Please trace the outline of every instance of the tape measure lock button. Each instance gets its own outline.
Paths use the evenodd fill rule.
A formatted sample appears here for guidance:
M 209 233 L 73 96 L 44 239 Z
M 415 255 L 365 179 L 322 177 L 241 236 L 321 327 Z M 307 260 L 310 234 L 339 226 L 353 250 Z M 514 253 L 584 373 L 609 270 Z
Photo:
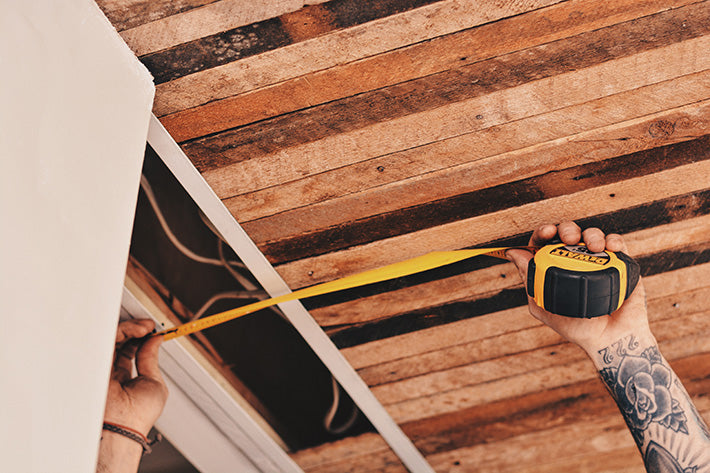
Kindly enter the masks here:
M 625 254 L 608 251 L 593 253 L 582 245 L 569 246 L 562 244 L 544 246 L 535 255 L 528 268 L 527 292 L 539 306 L 552 313 L 572 317 L 589 318 L 609 314 L 617 310 L 631 293 L 639 280 L 639 265 Z

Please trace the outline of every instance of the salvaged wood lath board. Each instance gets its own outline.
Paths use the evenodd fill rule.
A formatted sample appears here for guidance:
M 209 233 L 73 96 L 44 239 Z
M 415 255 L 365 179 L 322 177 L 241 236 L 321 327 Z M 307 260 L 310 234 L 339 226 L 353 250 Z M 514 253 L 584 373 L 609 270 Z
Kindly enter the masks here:
M 437 250 L 524 243 L 537 225 L 571 219 L 625 235 L 644 272 L 652 326 L 664 351 L 703 413 L 709 412 L 710 320 L 705 302 L 710 294 L 710 16 L 710 2 L 690 0 L 531 0 L 519 1 L 405 0 L 255 1 L 219 0 L 143 1 L 102 0 L 98 3 L 157 80 L 155 113 L 229 209 L 293 289 Z M 399 280 L 306 301 L 310 312 L 437 471 L 520 472 L 641 472 L 644 468 L 620 417 L 583 353 L 528 316 L 521 282 L 512 265 L 482 258 Z M 377 433 L 368 433 L 292 454 L 307 472 L 405 471 Z

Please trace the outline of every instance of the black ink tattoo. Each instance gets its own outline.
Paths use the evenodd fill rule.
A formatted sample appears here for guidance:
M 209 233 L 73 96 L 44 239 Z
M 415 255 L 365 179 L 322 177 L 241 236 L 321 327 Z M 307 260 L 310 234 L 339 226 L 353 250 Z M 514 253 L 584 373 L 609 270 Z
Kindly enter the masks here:
M 610 388 L 624 416 L 638 446 L 642 446 L 644 438 L 644 433 L 653 421 L 676 432 L 687 434 L 687 420 L 677 400 L 673 399 L 670 392 L 671 382 L 671 371 L 663 365 L 661 356 L 656 347 L 647 348 L 640 356 L 626 354 L 622 356 L 617 367 L 604 368 L 601 372 L 601 377 Z
M 639 342 L 634 335 L 629 335 L 626 339 L 626 346 L 624 346 L 624 339 L 621 339 L 615 342 L 609 347 L 604 348 L 598 352 L 603 358 L 603 362 L 606 364 L 610 364 L 615 358 L 612 352 L 612 348 L 618 357 L 624 357 L 628 352 L 627 350 L 635 351 L 639 346 Z
M 684 469 L 668 450 L 667 450 L 655 442 L 651 441 L 647 449 L 644 461 L 647 473 L 694 473 L 697 471 L 697 467 L 695 466 Z
M 655 441 L 648 438 L 649 427 L 654 424 L 681 435 L 688 436 L 688 420 L 679 402 L 671 393 L 673 373 L 664 361 L 657 347 L 653 346 L 645 349 L 639 355 L 639 342 L 632 335 L 598 351 L 605 367 L 600 371 L 600 376 L 617 402 L 637 446 L 642 451 L 648 472 L 692 473 L 698 470 L 696 466 L 682 467 L 677 458 Z M 642 447 L 648 442 L 645 452 Z

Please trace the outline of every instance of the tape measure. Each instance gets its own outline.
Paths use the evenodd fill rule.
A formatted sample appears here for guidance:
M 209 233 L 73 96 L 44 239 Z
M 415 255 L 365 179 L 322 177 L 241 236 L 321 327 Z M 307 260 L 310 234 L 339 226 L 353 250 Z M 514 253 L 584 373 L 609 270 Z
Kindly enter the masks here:
M 196 320 L 155 334 L 167 340 L 194 333 L 280 303 L 317 296 L 406 276 L 478 256 L 485 255 L 506 259 L 506 251 L 513 249 L 525 249 L 536 254 L 528 269 L 528 292 L 538 305 L 553 313 L 574 317 L 592 317 L 611 313 L 618 308 L 633 290 L 639 279 L 639 267 L 633 260 L 624 254 L 607 251 L 600 253 L 589 253 L 583 245 L 569 246 L 558 244 L 541 247 L 506 247 L 432 252 L 422 256 L 303 289 Z
M 605 251 L 598 253 L 591 252 L 585 245 L 565 245 L 560 243 L 544 246 L 536 252 L 528 267 L 527 282 L 527 292 L 537 305 L 552 313 L 572 317 L 589 318 L 609 314 L 620 308 L 624 301 L 633 291 L 639 281 L 640 273 L 639 265 L 631 258 L 622 252 Z

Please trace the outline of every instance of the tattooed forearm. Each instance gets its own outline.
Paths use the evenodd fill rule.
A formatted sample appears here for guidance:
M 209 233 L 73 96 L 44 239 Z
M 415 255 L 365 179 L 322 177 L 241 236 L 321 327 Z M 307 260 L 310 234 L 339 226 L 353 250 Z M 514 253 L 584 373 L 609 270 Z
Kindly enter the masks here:
M 598 351 L 601 377 L 616 401 L 644 460 L 648 472 L 670 472 L 691 473 L 710 472 L 710 438 L 707 427 L 697 412 L 690 398 L 666 361 L 661 355 L 656 345 L 643 347 L 632 334 Z

